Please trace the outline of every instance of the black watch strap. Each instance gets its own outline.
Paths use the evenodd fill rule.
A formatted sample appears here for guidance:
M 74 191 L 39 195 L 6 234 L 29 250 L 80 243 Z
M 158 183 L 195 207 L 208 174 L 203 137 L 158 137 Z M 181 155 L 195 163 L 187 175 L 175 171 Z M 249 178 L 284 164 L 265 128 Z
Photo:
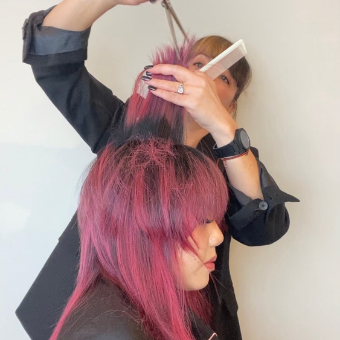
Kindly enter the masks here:
M 213 149 L 213 150 L 218 158 L 225 158 L 234 157 L 245 153 L 249 151 L 250 147 L 250 141 L 248 135 L 244 129 L 241 128 L 236 130 L 234 140 L 230 143 L 226 145 L 219 148 L 217 148 L 216 143 Z

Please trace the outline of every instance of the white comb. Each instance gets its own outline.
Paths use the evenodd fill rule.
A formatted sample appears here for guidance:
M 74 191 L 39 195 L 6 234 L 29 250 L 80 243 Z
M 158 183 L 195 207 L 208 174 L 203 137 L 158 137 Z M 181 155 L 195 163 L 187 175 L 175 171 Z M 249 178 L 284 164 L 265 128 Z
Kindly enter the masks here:
M 199 70 L 205 73 L 210 77 L 214 79 L 227 70 L 238 61 L 247 54 L 247 51 L 244 43 L 242 39 L 241 39 L 228 48 L 207 64 Z

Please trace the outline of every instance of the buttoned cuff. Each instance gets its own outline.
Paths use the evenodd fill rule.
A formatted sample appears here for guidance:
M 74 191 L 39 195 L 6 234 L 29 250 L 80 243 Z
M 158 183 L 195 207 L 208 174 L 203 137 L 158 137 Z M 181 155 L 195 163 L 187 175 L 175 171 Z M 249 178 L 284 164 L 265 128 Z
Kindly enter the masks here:
M 86 59 L 86 52 L 88 44 L 88 40 L 91 27 L 83 31 L 70 31 L 48 26 L 42 26 L 43 20 L 50 12 L 55 7 L 52 7 L 47 10 L 32 13 L 25 21 L 22 29 L 23 33 L 24 46 L 23 47 L 23 61 L 30 64 L 34 63 L 36 59 L 42 59 L 40 57 L 73 52 L 85 51 L 80 58 L 84 60 L 84 55 Z
M 271 211 L 276 205 L 288 202 L 299 202 L 299 200 L 293 196 L 281 191 L 270 174 L 268 172 L 263 163 L 257 158 L 258 154 L 256 149 L 254 149 L 253 153 L 257 155 L 256 160 L 257 160 L 260 177 L 261 190 L 264 197 L 264 200 L 258 199 L 254 200 L 235 188 L 229 183 L 228 186 L 239 203 L 241 207 L 239 210 L 229 217 L 230 222 L 234 228 L 240 230 L 262 215 L 264 215 Z
M 233 215 L 229 216 L 229 220 L 233 228 L 239 230 L 245 227 L 258 218 L 262 215 L 268 214 L 273 208 L 279 204 L 282 204 L 286 202 L 300 202 L 297 198 L 282 191 L 276 186 L 269 186 L 262 189 L 262 191 L 264 198 L 263 200 L 259 199 L 251 200 Z

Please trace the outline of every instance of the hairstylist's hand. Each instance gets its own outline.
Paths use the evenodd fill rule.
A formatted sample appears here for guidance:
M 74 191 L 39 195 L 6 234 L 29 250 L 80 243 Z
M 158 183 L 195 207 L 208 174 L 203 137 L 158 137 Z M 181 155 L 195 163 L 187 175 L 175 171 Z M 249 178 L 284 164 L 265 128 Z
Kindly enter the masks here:
M 177 93 L 179 82 L 154 79 L 146 81 L 147 84 L 154 86 L 157 90 L 152 91 L 153 94 L 173 103 L 184 107 L 194 120 L 205 129 L 210 132 L 218 147 L 228 144 L 234 139 L 236 129 L 238 128 L 236 123 L 223 105 L 220 99 L 215 82 L 205 74 L 199 71 L 192 71 L 180 66 L 174 65 L 157 65 L 147 70 L 153 74 L 173 75 L 178 80 L 183 83 L 184 93 L 182 94 Z M 261 190 L 259 174 L 257 162 L 251 151 L 248 154 L 228 161 L 228 166 L 226 170 L 230 183 L 237 189 L 253 199 L 259 198 L 263 200 L 263 195 Z
M 237 124 L 223 105 L 218 95 L 215 83 L 210 77 L 199 71 L 191 71 L 183 67 L 177 65 L 159 64 L 147 70 L 153 74 L 173 75 L 179 82 L 156 79 L 152 79 L 145 82 L 148 84 L 158 88 L 151 92 L 155 95 L 180 106 L 183 106 L 186 110 L 199 125 L 208 131 L 214 136 L 222 135 L 231 141 L 234 137 L 235 130 L 237 129 Z M 183 84 L 184 93 L 180 94 L 177 92 L 180 82 Z

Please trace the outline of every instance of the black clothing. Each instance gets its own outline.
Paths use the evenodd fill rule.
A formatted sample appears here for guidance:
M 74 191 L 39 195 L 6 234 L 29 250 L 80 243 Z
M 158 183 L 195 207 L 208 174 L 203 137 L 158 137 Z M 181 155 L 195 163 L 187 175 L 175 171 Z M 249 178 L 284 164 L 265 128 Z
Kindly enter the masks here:
M 80 306 L 76 307 L 72 314 L 65 323 L 58 337 L 58 340 L 111 340 L 115 339 L 122 340 L 151 340 L 151 337 L 146 334 L 139 321 L 140 318 L 137 311 L 131 304 L 124 292 L 105 279 L 101 279 L 91 291 L 85 297 Z M 192 330 L 196 340 L 218 340 L 217 335 L 213 336 L 214 332 L 200 319 L 192 313 L 191 318 Z
M 94 339 L 92 340 L 107 339 L 136 340 L 142 339 L 145 340 L 149 339 L 144 334 L 138 322 L 138 315 L 130 304 L 128 300 L 120 290 L 109 282 L 105 280 L 101 280 L 91 292 L 85 297 L 80 306 L 77 307 L 65 323 L 58 337 L 58 340 L 75 340 Z
M 33 13 L 25 23 L 23 29 L 24 43 L 23 60 L 31 65 L 36 80 L 54 104 L 90 147 L 95 154 L 109 142 L 111 128 L 117 126 L 124 113 L 124 103 L 112 94 L 110 90 L 90 75 L 84 65 L 87 54 L 87 45 L 90 29 L 80 32 L 74 32 L 41 26 L 42 21 L 50 10 Z M 253 200 L 231 186 L 222 167 L 221 169 L 228 183 L 230 198 L 226 220 L 229 229 L 222 245 L 217 248 L 216 277 L 217 277 L 219 298 L 211 288 L 214 312 L 213 330 L 218 334 L 219 339 L 240 340 L 241 336 L 237 316 L 237 306 L 229 269 L 229 252 L 231 236 L 238 241 L 248 246 L 257 246 L 270 244 L 278 240 L 287 232 L 289 225 L 289 217 L 284 202 L 298 202 L 296 198 L 281 191 L 258 158 L 258 150 L 251 148 L 258 162 L 261 184 L 264 200 L 257 199 Z M 75 216 L 59 240 L 58 244 L 18 309 L 16 313 L 26 330 L 33 340 L 47 340 L 59 318 L 61 312 L 74 287 L 79 254 L 79 237 Z M 216 159 L 212 151 L 214 141 L 210 134 L 199 142 L 198 148 L 212 159 Z
M 58 337 L 58 340 L 83 340 L 87 339 L 96 340 L 112 339 L 127 340 L 151 340 L 144 333 L 138 322 L 138 315 L 134 309 L 130 304 L 127 298 L 121 290 L 105 280 L 101 280 L 91 292 L 85 298 L 81 305 L 75 309 L 65 323 Z

